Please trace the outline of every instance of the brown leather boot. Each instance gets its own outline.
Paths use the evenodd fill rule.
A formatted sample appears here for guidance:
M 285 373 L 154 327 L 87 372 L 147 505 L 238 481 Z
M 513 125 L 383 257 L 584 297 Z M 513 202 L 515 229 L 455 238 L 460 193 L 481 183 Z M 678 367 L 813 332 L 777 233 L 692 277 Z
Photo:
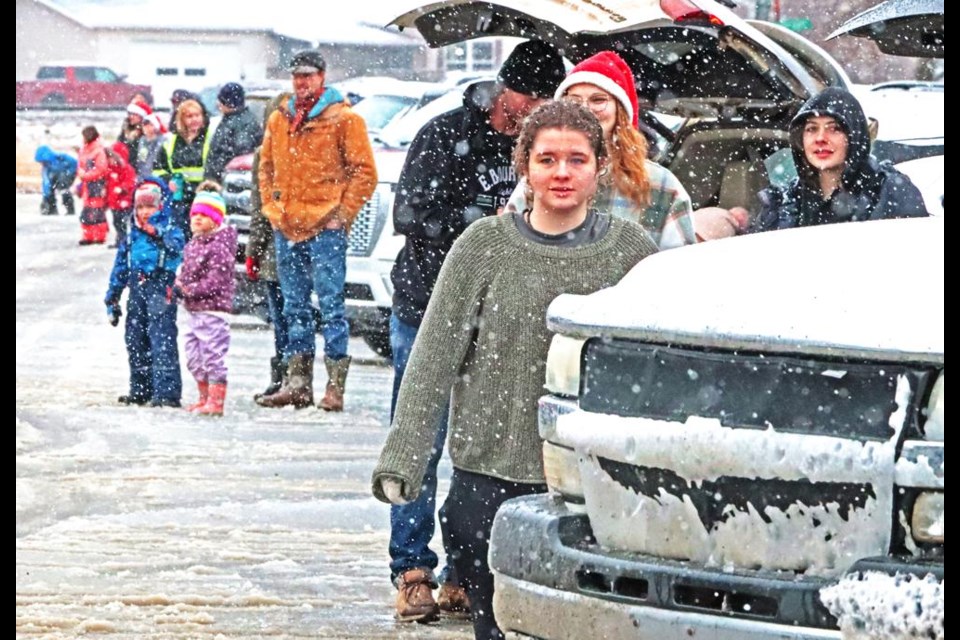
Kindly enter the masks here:
M 469 598 L 464 589 L 457 585 L 447 582 L 441 585 L 437 598 L 437 602 L 441 615 L 457 619 L 469 619 L 471 611 Z
M 338 412 L 343 410 L 343 398 L 346 378 L 352 357 L 346 356 L 338 360 L 333 360 L 329 358 L 324 359 L 329 378 L 327 383 L 324 398 L 319 402 L 319 407 L 327 411 L 334 411 Z
M 396 602 L 396 619 L 401 622 L 412 622 L 425 623 L 437 620 L 439 616 L 439 608 L 432 595 L 432 591 L 437 585 L 430 571 L 418 568 L 405 571 L 398 579 L 398 592 Z
M 263 396 L 256 400 L 257 404 L 264 407 L 273 408 L 292 406 L 298 409 L 313 405 L 313 377 L 314 359 L 312 354 L 298 354 L 291 357 L 288 367 L 288 373 L 286 381 L 276 393 Z

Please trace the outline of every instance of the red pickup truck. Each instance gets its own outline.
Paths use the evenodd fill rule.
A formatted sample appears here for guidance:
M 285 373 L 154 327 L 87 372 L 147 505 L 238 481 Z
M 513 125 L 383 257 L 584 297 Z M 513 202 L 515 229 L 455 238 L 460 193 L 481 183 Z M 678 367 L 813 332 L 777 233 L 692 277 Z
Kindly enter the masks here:
M 126 83 L 122 75 L 116 73 L 107 67 L 92 65 L 53 64 L 41 66 L 38 71 L 36 81 L 17 81 L 16 86 L 16 109 L 43 108 L 122 108 L 128 104 L 134 94 L 139 93 L 149 96 L 152 88 L 148 85 Z

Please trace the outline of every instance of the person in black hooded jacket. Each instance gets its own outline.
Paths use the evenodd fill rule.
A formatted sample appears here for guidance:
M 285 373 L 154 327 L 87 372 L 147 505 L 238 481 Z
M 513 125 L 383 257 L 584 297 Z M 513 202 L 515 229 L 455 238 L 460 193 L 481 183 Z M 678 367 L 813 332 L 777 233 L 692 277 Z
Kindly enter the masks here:
M 851 93 L 841 88 L 828 88 L 810 99 L 792 120 L 790 127 L 790 141 L 798 177 L 784 189 L 772 186 L 760 192 L 761 209 L 749 229 L 754 232 L 841 222 L 928 216 L 921 193 L 908 177 L 888 163 L 880 163 L 870 153 L 870 141 L 867 120 L 859 103 Z

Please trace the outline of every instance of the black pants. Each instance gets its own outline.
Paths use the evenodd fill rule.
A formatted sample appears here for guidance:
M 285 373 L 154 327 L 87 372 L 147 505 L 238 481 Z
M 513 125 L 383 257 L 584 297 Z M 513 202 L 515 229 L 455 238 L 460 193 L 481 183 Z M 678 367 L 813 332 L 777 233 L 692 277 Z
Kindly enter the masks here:
M 117 245 L 121 244 L 127 236 L 129 222 L 131 218 L 133 210 L 131 207 L 126 209 L 113 209 L 112 211 L 114 227 Z
M 444 504 L 446 522 L 443 528 L 444 545 L 447 550 L 460 582 L 470 597 L 475 639 L 487 640 L 504 638 L 501 630 L 497 627 L 492 608 L 494 588 L 493 577 L 488 564 L 489 538 L 494 517 L 500 505 L 509 499 L 548 491 L 546 485 L 513 482 L 454 468 L 448 495 Z

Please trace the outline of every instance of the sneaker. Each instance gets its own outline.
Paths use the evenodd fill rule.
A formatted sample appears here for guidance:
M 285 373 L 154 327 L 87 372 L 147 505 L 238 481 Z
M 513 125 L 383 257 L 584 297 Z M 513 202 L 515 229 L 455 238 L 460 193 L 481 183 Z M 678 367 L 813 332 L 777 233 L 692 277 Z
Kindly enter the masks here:
M 468 596 L 463 588 L 451 583 L 444 583 L 440 587 L 437 599 L 438 607 L 442 616 L 458 619 L 469 619 L 471 611 L 470 606 L 470 601 Z
M 125 405 L 134 405 L 141 406 L 145 405 L 149 403 L 149 399 L 145 398 L 138 397 L 130 395 L 122 395 L 118 397 L 118 403 Z
M 180 408 L 181 404 L 180 400 L 176 399 L 164 398 L 159 399 L 151 400 L 150 405 L 151 407 L 160 408 Z
M 396 619 L 401 622 L 412 622 L 425 623 L 434 621 L 439 618 L 439 608 L 433 597 L 432 590 L 437 587 L 430 570 L 426 569 L 410 569 L 401 574 L 397 580 Z

